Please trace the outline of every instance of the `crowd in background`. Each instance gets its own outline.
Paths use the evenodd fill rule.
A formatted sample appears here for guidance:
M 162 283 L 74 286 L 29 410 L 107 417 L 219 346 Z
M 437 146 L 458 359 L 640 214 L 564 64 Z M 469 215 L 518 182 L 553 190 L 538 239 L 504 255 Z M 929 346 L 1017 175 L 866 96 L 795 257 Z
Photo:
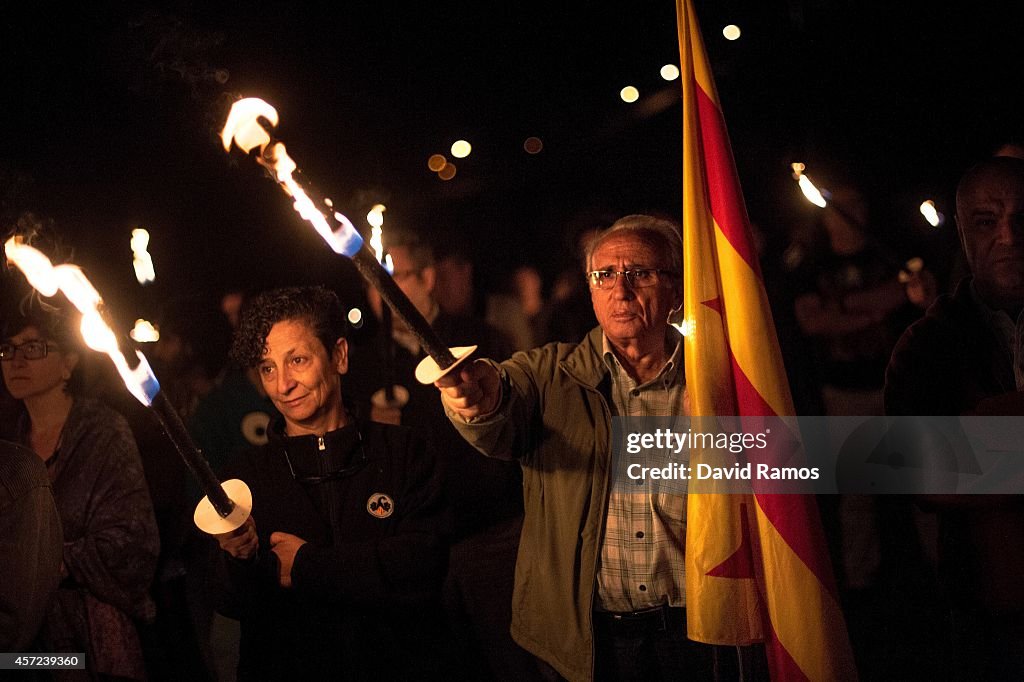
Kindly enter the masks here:
M 201 493 L 152 415 L 127 394 L 106 360 L 81 347 L 73 316 L 63 309 L 50 310 L 13 271 L 4 275 L 3 343 L 18 346 L 13 358 L 4 358 L 6 385 L 0 392 L 0 438 L 25 445 L 45 459 L 67 542 L 83 542 L 81 567 L 61 567 L 59 599 L 47 614 L 35 645 L 48 652 L 70 644 L 84 646 L 103 674 L 130 679 L 235 679 L 238 629 L 229 608 L 220 613 L 209 566 L 217 546 L 195 529 L 190 518 Z M 877 208 L 854 183 L 833 184 L 830 202 L 813 223 L 785 228 L 756 225 L 762 267 L 798 414 L 881 415 L 885 369 L 899 336 L 965 272 L 962 256 L 949 230 L 928 232 L 876 221 Z M 522 511 L 519 466 L 485 460 L 465 444 L 446 422 L 434 387 L 421 390 L 411 373 L 423 351 L 397 320 L 391 339 L 382 338 L 379 300 L 370 291 L 336 291 L 344 307 L 364 310 L 362 320 L 349 331 L 352 370 L 343 383 L 346 405 L 365 418 L 413 426 L 451 460 L 445 490 L 455 514 L 443 605 L 468 677 L 524 679 L 537 674 L 528 656 L 507 637 L 508 615 L 501 600 L 509 597 Z M 396 261 L 395 280 L 447 344 L 481 344 L 494 360 L 553 341 L 578 343 L 596 324 L 578 250 L 588 237 L 611 224 L 616 216 L 576 221 L 566 238 L 565 270 L 551 275 L 512 258 L 498 282 L 477 272 L 471 253 L 430 243 L 431 234 L 396 233 L 384 237 Z M 848 496 L 820 500 L 857 661 L 867 678 L 900 668 L 907 635 L 918 641 L 907 669 L 941 668 L 943 642 L 934 516 L 903 500 Z M 168 396 L 214 469 L 222 471 L 241 451 L 264 444 L 275 411 L 252 370 L 228 361 L 232 332 L 252 290 L 224 292 L 193 291 L 164 303 L 156 320 L 160 339 L 142 348 Z M 53 362 L 45 401 L 31 391 L 13 368 L 27 362 Z M 374 401 L 389 376 L 410 395 L 401 407 Z M 921 661 L 920 651 L 934 652 L 934 660 Z M 76 672 L 66 671 L 54 677 L 75 679 Z M 74 448 L 91 454 L 70 458 Z M 46 251 L 48 234 L 36 243 Z

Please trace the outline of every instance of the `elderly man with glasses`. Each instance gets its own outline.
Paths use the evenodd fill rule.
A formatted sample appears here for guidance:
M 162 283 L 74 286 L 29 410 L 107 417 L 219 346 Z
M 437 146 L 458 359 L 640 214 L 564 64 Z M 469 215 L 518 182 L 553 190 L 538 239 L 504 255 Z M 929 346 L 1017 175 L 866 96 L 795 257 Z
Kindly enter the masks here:
M 550 344 L 499 363 L 483 359 L 437 382 L 450 420 L 465 438 L 487 456 L 518 459 L 523 469 L 526 514 L 517 565 L 512 631 L 515 640 L 568 679 L 706 679 L 712 676 L 712 648 L 686 640 L 684 600 L 685 495 L 653 494 L 643 487 L 626 493 L 611 465 L 611 417 L 676 416 L 684 413 L 684 378 L 682 338 L 668 323 L 669 316 L 682 306 L 681 239 L 677 225 L 651 216 L 636 215 L 623 218 L 594 238 L 587 249 L 585 269 L 598 326 L 578 345 Z

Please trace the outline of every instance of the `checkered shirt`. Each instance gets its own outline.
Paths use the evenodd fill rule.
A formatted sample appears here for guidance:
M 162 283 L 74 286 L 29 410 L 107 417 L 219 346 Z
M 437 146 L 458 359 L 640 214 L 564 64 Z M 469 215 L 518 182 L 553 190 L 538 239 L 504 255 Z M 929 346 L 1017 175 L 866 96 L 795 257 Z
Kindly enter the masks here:
M 648 481 L 622 483 L 615 478 L 625 474 L 621 471 L 614 471 L 599 559 L 595 608 L 615 612 L 631 612 L 667 603 L 671 606 L 685 606 L 684 552 L 686 513 L 686 495 L 652 493 Z M 623 369 L 613 352 L 606 337 L 603 341 L 603 358 L 611 373 L 611 412 L 617 416 L 667 416 L 683 414 L 684 375 L 682 341 L 680 336 L 670 359 L 655 378 L 640 385 Z M 630 494 L 617 492 L 624 485 L 635 486 L 638 492 Z

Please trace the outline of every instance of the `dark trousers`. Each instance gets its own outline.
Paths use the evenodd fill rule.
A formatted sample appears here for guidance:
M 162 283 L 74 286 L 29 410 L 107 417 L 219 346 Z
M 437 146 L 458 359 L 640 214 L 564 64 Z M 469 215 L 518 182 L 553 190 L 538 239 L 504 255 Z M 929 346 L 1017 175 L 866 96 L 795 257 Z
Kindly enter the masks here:
M 642 680 L 646 682 L 690 680 L 699 681 L 768 680 L 767 668 L 763 647 L 736 647 L 714 646 L 692 641 L 686 637 L 685 609 L 665 607 L 632 614 L 610 614 L 594 612 L 595 653 L 595 678 L 596 682 Z

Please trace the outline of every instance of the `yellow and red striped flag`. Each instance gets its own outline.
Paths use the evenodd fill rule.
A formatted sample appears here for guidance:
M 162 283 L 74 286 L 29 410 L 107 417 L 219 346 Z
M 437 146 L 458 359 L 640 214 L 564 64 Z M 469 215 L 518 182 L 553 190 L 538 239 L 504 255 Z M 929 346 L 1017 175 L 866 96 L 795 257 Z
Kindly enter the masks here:
M 794 410 L 718 96 L 691 0 L 677 0 L 683 110 L 684 313 L 688 327 L 685 350 L 686 373 L 692 415 L 708 416 L 793 417 Z M 765 642 L 772 679 L 826 681 L 857 678 L 815 501 L 811 496 L 765 494 L 755 480 L 752 495 L 696 494 L 689 495 L 686 549 L 687 634 L 694 640 L 715 644 L 738 645 Z

